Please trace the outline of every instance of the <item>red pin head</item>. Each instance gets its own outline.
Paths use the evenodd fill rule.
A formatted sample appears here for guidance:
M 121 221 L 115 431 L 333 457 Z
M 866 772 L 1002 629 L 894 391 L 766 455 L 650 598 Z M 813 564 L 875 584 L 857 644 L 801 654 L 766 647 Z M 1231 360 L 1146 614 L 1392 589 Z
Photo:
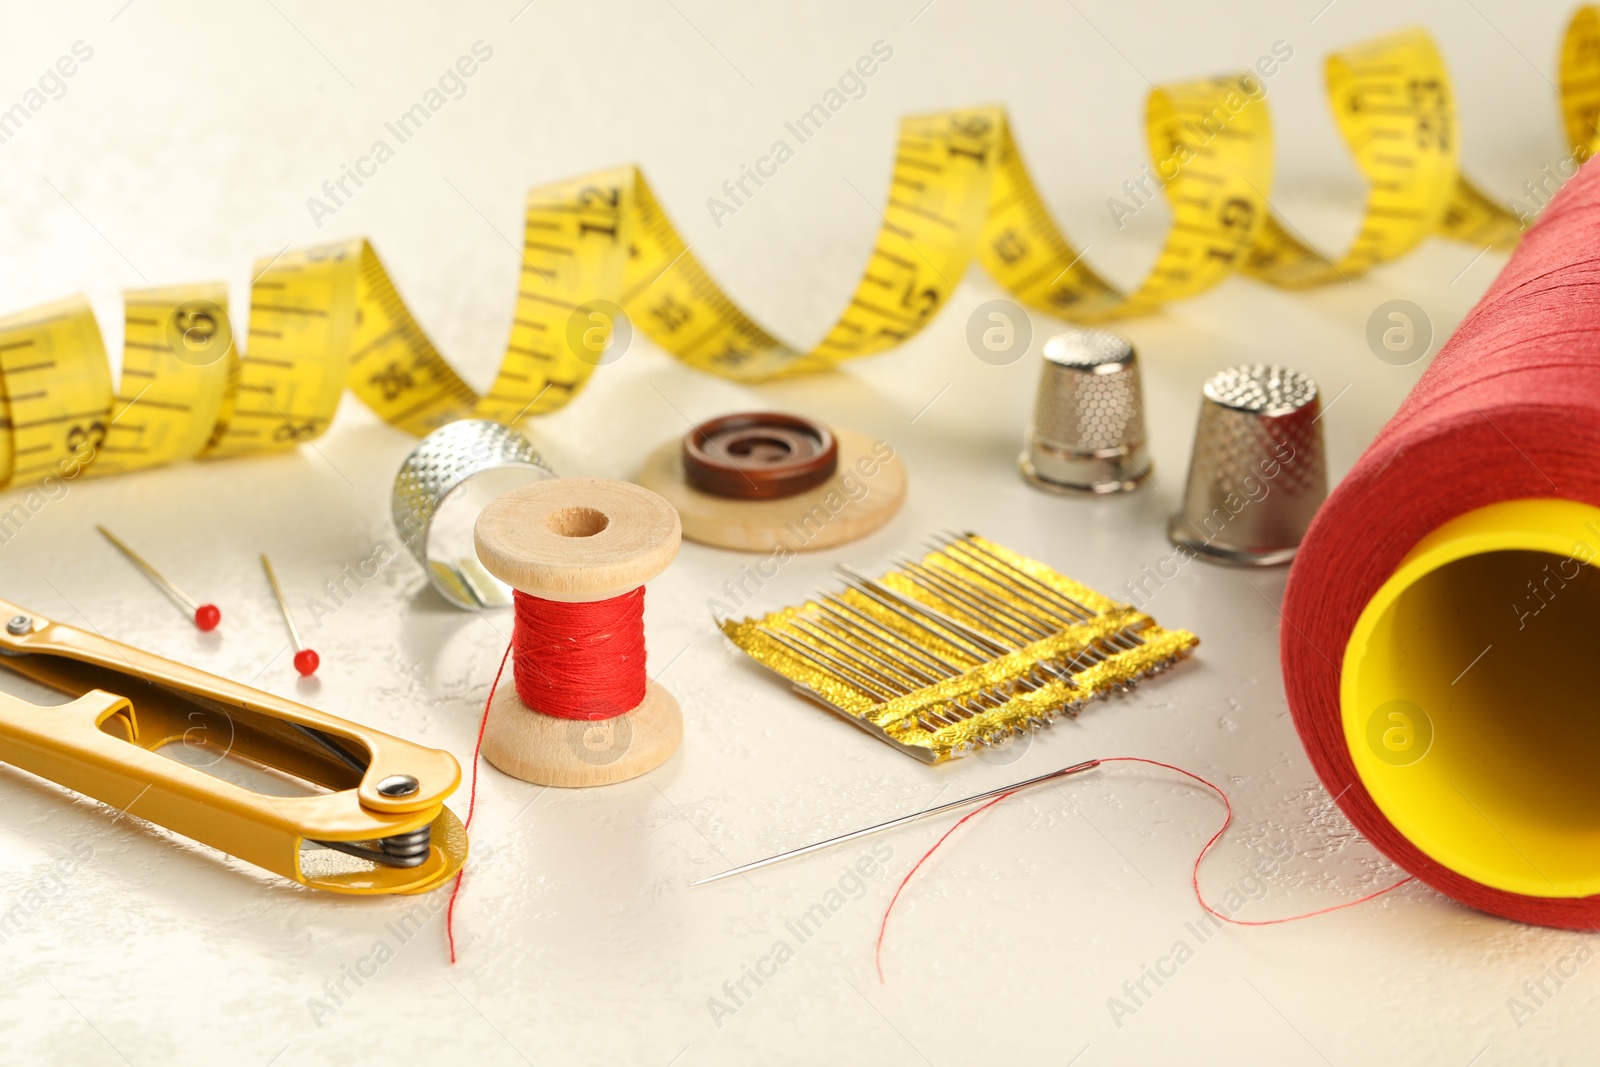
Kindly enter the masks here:
M 314 674 L 320 663 L 319 655 L 313 650 L 308 648 L 302 648 L 296 652 L 293 658 L 293 664 L 300 675 L 309 677 Z
M 219 625 L 221 616 L 219 608 L 212 604 L 203 604 L 196 609 L 193 617 L 196 625 L 201 632 L 208 632 L 213 630 Z

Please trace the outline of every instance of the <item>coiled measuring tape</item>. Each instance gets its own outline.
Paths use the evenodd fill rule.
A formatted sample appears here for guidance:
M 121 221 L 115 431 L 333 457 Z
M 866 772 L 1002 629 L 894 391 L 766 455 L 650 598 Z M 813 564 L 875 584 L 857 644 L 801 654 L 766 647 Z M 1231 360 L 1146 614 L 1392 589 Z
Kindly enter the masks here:
M 1330 55 L 1324 74 L 1338 127 L 1369 187 L 1363 225 L 1352 247 L 1331 258 L 1310 247 L 1271 207 L 1272 131 L 1263 88 L 1248 74 L 1157 87 L 1147 100 L 1146 136 L 1174 220 L 1153 270 L 1128 293 L 1096 274 L 1050 217 L 998 106 L 909 117 L 901 122 L 885 217 L 865 273 L 846 310 L 816 347 L 796 350 L 766 332 L 726 296 L 679 236 L 636 167 L 626 166 L 535 189 L 528 196 L 522 270 L 511 337 L 494 385 L 481 397 L 445 362 L 407 308 L 366 240 L 293 251 L 258 264 L 251 288 L 247 339 L 235 337 L 221 284 L 131 291 L 126 298 L 124 370 L 114 392 L 100 332 L 86 301 L 79 297 L 0 320 L 1 485 L 139 469 L 196 456 L 236 456 L 288 449 L 325 431 L 347 387 L 389 424 L 418 435 L 459 418 L 478 417 L 507 423 L 557 409 L 576 396 L 602 359 L 621 307 L 655 343 L 689 365 L 732 379 L 751 381 L 817 370 L 894 347 L 916 334 L 944 304 L 973 258 L 1023 304 L 1079 323 L 1139 314 L 1204 291 L 1235 271 L 1277 287 L 1299 288 L 1341 280 L 1402 255 L 1433 233 L 1496 247 L 1515 243 L 1521 223 L 1460 174 L 1454 94 L 1442 58 L 1427 33 L 1411 29 Z M 1561 52 L 1561 106 L 1568 138 L 1586 159 L 1600 111 L 1600 9 L 1586 5 L 1570 22 Z

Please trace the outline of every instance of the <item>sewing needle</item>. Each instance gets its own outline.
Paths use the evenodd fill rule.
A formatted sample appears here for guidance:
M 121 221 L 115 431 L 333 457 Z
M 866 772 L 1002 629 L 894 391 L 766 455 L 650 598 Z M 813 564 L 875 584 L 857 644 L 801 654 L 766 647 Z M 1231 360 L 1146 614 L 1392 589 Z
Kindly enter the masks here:
M 1100 764 L 1100 760 L 1091 760 L 1063 768 L 1017 783 L 996 788 L 983 793 L 955 800 L 878 824 L 810 844 L 691 882 L 690 888 L 760 869 L 780 862 L 874 834 L 943 812 L 993 799 L 1003 795 L 1095 768 Z

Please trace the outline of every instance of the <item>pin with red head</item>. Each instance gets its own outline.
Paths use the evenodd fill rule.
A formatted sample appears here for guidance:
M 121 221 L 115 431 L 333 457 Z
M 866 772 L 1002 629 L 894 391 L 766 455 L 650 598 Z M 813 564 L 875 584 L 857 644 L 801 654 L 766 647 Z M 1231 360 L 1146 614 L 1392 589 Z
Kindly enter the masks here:
M 203 632 L 214 630 L 220 622 L 221 616 L 220 609 L 214 604 L 197 602 L 163 576 L 138 554 L 101 524 L 96 529 L 132 562 L 155 584 L 165 592 L 177 603 L 189 611 L 196 627 Z
M 262 553 L 261 562 L 265 573 L 275 595 L 288 628 L 292 642 L 296 650 L 293 660 L 294 667 L 300 675 L 308 677 L 315 673 L 320 663 L 319 655 L 303 643 L 289 606 L 279 585 L 267 556 Z

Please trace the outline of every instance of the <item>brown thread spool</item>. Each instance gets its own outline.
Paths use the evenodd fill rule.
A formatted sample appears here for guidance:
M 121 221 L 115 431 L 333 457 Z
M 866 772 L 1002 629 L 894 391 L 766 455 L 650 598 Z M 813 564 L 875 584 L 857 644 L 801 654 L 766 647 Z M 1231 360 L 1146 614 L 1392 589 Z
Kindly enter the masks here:
M 491 574 L 526 595 L 566 603 L 590 603 L 625 595 L 665 570 L 680 549 L 681 529 L 676 510 L 658 495 L 631 483 L 597 479 L 559 478 L 521 487 L 497 498 L 479 515 L 474 532 L 478 558 Z M 599 720 L 564 719 L 526 707 L 509 679 L 504 679 L 491 700 L 483 735 L 482 755 L 503 772 L 535 784 L 574 787 L 608 784 L 638 776 L 666 762 L 682 741 L 682 714 L 674 697 L 662 685 L 648 681 L 642 703 L 622 714 Z

